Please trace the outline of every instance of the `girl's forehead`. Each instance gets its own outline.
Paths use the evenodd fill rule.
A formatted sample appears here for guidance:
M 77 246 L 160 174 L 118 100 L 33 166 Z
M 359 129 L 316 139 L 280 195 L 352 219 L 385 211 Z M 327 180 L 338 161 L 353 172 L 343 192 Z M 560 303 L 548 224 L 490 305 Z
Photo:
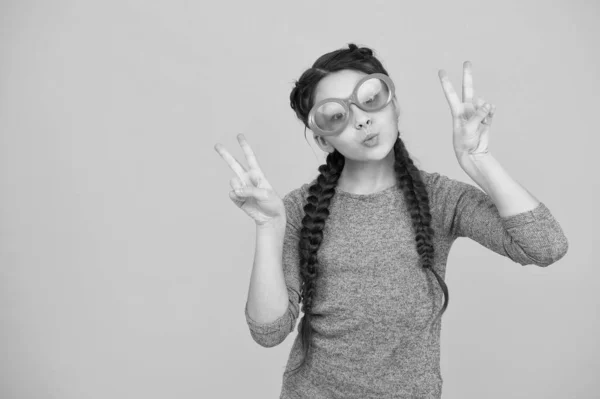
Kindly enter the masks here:
M 331 74 L 320 80 L 316 88 L 315 97 L 315 103 L 327 98 L 340 98 L 344 99 L 349 97 L 356 86 L 356 85 L 366 74 L 361 72 L 350 70 L 342 70 Z

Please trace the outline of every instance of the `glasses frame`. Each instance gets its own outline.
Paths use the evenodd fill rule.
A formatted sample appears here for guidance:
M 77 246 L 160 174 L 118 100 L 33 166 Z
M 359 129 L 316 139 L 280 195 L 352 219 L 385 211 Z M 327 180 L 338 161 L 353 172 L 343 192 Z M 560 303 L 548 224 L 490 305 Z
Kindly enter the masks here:
M 393 82 L 389 76 L 381 73 L 373 73 L 365 76 L 358 81 L 350 97 L 345 99 L 335 98 L 328 98 L 320 101 L 313 106 L 308 116 L 308 120 L 309 128 L 316 134 L 320 136 L 332 136 L 341 133 L 347 126 L 351 113 L 350 104 L 355 104 L 357 107 L 366 112 L 376 112 L 386 107 L 392 100 L 395 94 L 395 87 Z M 389 91 L 389 96 L 385 103 L 381 106 L 375 109 L 364 109 L 358 100 L 357 93 L 358 89 L 364 82 L 374 78 L 376 78 L 381 80 L 388 85 Z M 345 109 L 345 119 L 339 129 L 332 131 L 323 131 L 315 124 L 315 114 L 318 107 L 327 102 L 337 102 Z

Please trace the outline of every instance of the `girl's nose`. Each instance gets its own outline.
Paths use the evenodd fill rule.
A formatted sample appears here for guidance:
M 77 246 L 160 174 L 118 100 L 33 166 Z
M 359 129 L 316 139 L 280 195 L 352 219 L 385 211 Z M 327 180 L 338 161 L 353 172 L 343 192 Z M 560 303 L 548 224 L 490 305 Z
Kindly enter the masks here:
M 360 129 L 366 127 L 370 127 L 372 123 L 370 115 L 366 112 L 362 110 L 355 105 L 351 104 L 352 111 L 355 123 L 355 127 L 356 129 Z

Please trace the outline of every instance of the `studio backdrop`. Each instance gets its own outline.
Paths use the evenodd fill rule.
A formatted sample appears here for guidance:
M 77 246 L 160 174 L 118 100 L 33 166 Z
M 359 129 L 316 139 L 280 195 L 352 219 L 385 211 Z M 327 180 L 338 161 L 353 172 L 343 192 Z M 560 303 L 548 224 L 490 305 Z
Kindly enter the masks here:
M 567 256 L 547 267 L 522 266 L 466 238 L 458 239 L 450 252 L 445 280 L 452 297 L 442 322 L 441 359 L 444 398 L 588 399 L 599 396 L 598 262 L 593 251 L 598 248 L 599 141 L 597 116 L 600 108 L 600 29 L 597 24 L 600 8 L 596 2 L 507 0 L 500 2 L 334 1 L 270 2 L 112 1 L 5 1 L 0 3 L 0 393 L 2 399 L 209 398 L 277 398 L 280 392 L 283 372 L 298 327 L 279 345 L 268 349 L 253 341 L 244 316 L 255 248 L 255 223 L 229 199 L 231 170 L 214 148 L 222 144 L 244 167 L 248 164 L 235 136 L 242 133 L 250 143 L 267 178 L 281 197 L 315 178 L 326 157 L 291 109 L 289 96 L 295 81 L 319 56 L 352 43 L 371 48 L 393 79 L 402 115 L 399 128 L 417 167 L 477 186 L 460 168 L 453 151 L 451 115 L 437 73 L 442 68 L 460 92 L 463 61 L 472 62 L 475 94 L 497 105 L 488 147 L 506 171 L 552 211 L 570 242 Z

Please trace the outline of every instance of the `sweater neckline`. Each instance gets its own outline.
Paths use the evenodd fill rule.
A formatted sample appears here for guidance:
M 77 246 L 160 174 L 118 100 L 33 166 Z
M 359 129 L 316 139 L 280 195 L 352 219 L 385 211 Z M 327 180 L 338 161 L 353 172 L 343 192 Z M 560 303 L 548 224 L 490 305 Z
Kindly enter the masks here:
M 362 194 L 352 193 L 348 192 L 336 187 L 335 190 L 336 194 L 338 194 L 343 197 L 358 199 L 363 199 L 361 200 L 377 198 L 393 192 L 397 190 L 397 184 L 394 185 L 379 191 L 372 193 L 366 194 Z

